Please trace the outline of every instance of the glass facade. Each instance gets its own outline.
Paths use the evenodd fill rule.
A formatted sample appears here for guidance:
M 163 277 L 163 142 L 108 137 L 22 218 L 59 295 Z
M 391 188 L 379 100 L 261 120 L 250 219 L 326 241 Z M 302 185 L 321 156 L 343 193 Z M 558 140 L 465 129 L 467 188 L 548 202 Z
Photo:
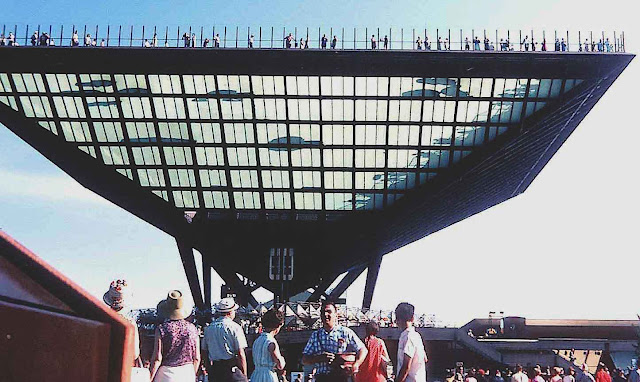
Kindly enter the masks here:
M 236 210 L 287 210 L 336 211 L 381 210 L 392 204 L 410 190 L 426 183 L 479 148 L 512 129 L 520 129 L 522 121 L 582 81 L 573 79 L 361 77 L 319 76 L 174 75 L 136 74 L 0 74 L 0 101 L 35 121 L 44 128 L 181 209 Z

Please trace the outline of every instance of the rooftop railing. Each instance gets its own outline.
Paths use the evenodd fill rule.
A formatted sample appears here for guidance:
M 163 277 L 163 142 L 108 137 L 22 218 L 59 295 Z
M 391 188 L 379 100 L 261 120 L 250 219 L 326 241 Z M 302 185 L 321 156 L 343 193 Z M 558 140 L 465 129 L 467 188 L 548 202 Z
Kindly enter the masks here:
M 417 29 L 391 28 L 387 29 L 375 28 L 316 28 L 277 28 L 201 27 L 197 28 L 187 27 L 164 28 L 141 26 L 84 26 L 3 25 L 0 46 L 54 46 L 200 48 L 249 49 L 314 49 L 381 50 L 522 51 L 599 52 L 625 52 L 625 32 L 606 31 L 509 30 Z

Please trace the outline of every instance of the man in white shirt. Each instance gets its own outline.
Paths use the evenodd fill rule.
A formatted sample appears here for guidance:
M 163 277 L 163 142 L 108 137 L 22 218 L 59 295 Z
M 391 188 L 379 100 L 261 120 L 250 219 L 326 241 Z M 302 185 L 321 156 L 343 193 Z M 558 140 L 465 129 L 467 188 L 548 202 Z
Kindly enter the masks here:
M 512 375 L 511 380 L 513 382 L 529 382 L 529 379 L 527 375 L 523 372 L 523 368 L 520 364 L 516 365 L 515 374 Z
M 573 367 L 569 367 L 567 371 L 567 373 L 563 378 L 563 382 L 576 382 L 575 375 L 575 371 Z
M 247 364 L 245 352 L 247 345 L 246 337 L 240 325 L 232 321 L 235 317 L 238 306 L 232 298 L 223 298 L 220 302 L 215 305 L 216 313 L 220 316 L 204 329 L 204 339 L 202 343 L 203 354 L 207 354 L 209 362 L 206 363 L 208 374 L 216 377 L 216 381 L 247 381 Z
M 397 325 L 402 331 L 399 339 L 397 357 L 397 364 L 398 370 L 395 382 L 426 382 L 426 367 L 427 357 L 422 339 L 419 333 L 415 331 L 413 324 L 415 307 L 407 302 L 402 302 L 396 307 L 395 312 Z

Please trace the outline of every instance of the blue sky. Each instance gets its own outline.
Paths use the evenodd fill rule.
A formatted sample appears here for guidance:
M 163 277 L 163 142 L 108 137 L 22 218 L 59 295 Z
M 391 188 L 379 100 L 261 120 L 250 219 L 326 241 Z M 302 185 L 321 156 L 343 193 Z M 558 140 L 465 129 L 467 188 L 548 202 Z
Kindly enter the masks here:
M 640 138 L 633 101 L 640 78 L 637 59 L 602 99 L 524 194 L 384 257 L 373 307 L 391 308 L 402 299 L 414 302 L 423 313 L 435 313 L 442 321 L 460 323 L 495 310 L 512 315 L 545 318 L 633 318 L 640 310 L 637 303 L 637 282 L 640 263 L 636 240 L 640 207 L 635 152 Z M 592 2 L 518 1 L 370 1 L 366 3 L 351 1 L 188 2 L 146 1 L 76 2 L 49 1 L 11 2 L 4 4 L 0 24 L 56 24 L 99 25 L 216 26 L 312 28 L 410 28 L 518 29 L 625 30 L 628 50 L 635 52 L 638 26 L 625 1 Z M 83 188 L 4 127 L 0 126 L 0 227 L 98 297 L 102 295 L 112 278 L 127 278 L 134 289 L 133 306 L 152 307 L 172 288 L 188 290 L 173 238 Z M 346 292 L 350 304 L 360 304 L 364 282 L 363 276 Z M 214 299 L 218 293 L 219 279 L 214 276 Z

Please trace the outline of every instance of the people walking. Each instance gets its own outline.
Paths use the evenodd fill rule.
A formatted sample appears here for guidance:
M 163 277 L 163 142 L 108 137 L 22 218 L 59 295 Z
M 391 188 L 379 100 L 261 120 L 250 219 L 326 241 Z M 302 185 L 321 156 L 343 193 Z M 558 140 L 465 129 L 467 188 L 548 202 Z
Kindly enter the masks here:
M 39 38 L 38 31 L 36 31 L 32 34 L 31 39 L 31 44 L 32 46 L 36 46 L 38 44 Z
M 285 43 L 285 47 L 286 49 L 290 49 L 292 46 L 292 45 L 294 38 L 292 34 L 290 32 L 284 39 Z
M 372 50 L 376 50 L 377 48 L 377 38 L 376 40 L 375 35 L 372 35 L 370 40 L 371 42 L 371 48 Z
M 337 45 L 337 39 L 336 35 L 334 35 L 332 40 L 331 43 L 331 49 L 336 49 Z
M 477 36 L 476 36 L 474 40 L 473 39 L 474 46 L 474 50 L 478 50 L 479 52 L 480 48 L 480 41 Z
M 470 50 L 470 42 L 468 38 L 469 37 L 465 37 L 465 50 Z
M 213 38 L 214 44 L 213 42 L 213 47 L 215 48 L 219 48 L 220 46 L 220 39 L 219 34 L 216 34 Z
M 586 363 L 582 363 L 581 368 L 582 374 L 577 378 L 577 382 L 595 382 L 595 378 L 593 376 L 589 371 L 589 369 Z M 640 381 L 636 381 L 634 382 L 638 382 Z
M 576 382 L 575 375 L 575 370 L 573 367 L 569 367 L 566 372 L 564 376 L 562 381 L 565 382 Z
M 388 50 L 389 48 L 389 40 L 387 35 L 386 34 L 382 40 L 383 44 L 383 48 L 384 50 Z M 425 37 L 425 42 L 426 40 L 426 35 Z
M 254 342 L 252 348 L 252 352 L 255 369 L 251 376 L 251 382 L 278 382 L 278 376 L 283 374 L 285 367 L 285 360 L 281 353 L 275 337 L 279 332 L 284 323 L 284 314 L 274 308 L 265 313 L 262 318 L 262 325 L 263 331 L 260 335 Z
M 523 372 L 523 368 L 522 366 L 518 364 L 515 369 L 515 373 L 511 376 L 511 382 L 529 382 L 529 379 L 527 375 Z
M 322 327 L 312 333 L 303 351 L 302 364 L 307 365 L 316 365 L 317 373 L 315 382 L 346 382 L 353 373 L 357 374 L 361 365 L 367 354 L 367 349 L 351 328 L 337 324 L 337 309 L 335 303 L 325 300 L 321 309 L 321 317 Z M 346 362 L 345 358 L 352 358 Z
M 598 366 L 595 377 L 595 382 L 612 382 L 612 379 L 610 375 L 607 367 L 602 363 L 601 362 Z
M 640 367 L 639 369 L 637 362 L 636 364 L 632 370 L 630 371 L 628 376 L 627 379 L 628 382 L 640 382 Z
M 248 48 L 252 49 L 253 47 L 254 49 L 254 35 L 250 35 L 248 42 Z
M 39 38 L 39 45 L 42 46 L 48 46 L 49 44 L 49 37 L 48 33 L 44 32 L 46 33 L 42 33 Z
M 326 49 L 327 47 L 328 37 L 327 39 L 326 34 L 323 34 L 322 38 L 321 39 L 321 49 Z
M 426 382 L 426 367 L 427 357 L 422 339 L 419 333 L 414 329 L 414 315 L 415 309 L 413 305 L 402 301 L 395 309 L 396 320 L 398 328 L 402 330 L 398 343 L 397 362 L 397 371 L 396 382 Z
M 167 298 L 159 303 L 157 307 L 158 316 L 165 321 L 157 326 L 154 336 L 154 347 L 150 365 L 151 381 L 156 382 L 179 382 L 195 380 L 200 363 L 199 334 L 196 326 L 185 320 L 190 313 L 183 299 L 183 294 L 177 290 L 173 290 L 168 293 Z
M 87 46 L 91 46 L 91 35 L 89 34 L 87 34 L 84 39 L 84 44 L 85 48 Z
M 133 324 L 134 328 L 133 358 L 131 361 L 131 365 L 137 360 L 140 355 L 140 345 L 138 328 L 134 320 L 133 320 L 127 315 L 130 311 L 129 306 L 130 295 L 127 281 L 118 279 L 111 282 L 108 290 L 103 294 L 103 301 L 113 310 L 121 316 Z
M 245 350 L 247 347 L 247 343 L 245 335 L 240 325 L 233 321 L 236 315 L 236 311 L 239 307 L 235 302 L 233 298 L 228 297 L 223 299 L 215 305 L 215 311 L 218 316 L 211 324 L 204 329 L 203 352 L 207 358 L 205 358 L 209 375 L 215 376 L 223 382 L 228 381 L 247 381 L 247 366 Z
M 366 357 L 360 367 L 359 371 L 356 375 L 355 382 L 386 382 L 388 376 L 387 369 L 390 359 L 386 346 L 383 340 L 377 337 L 379 326 L 377 322 L 371 321 L 365 327 L 366 336 L 364 343 L 368 352 Z
M 420 37 L 421 36 L 418 36 L 416 42 L 416 49 L 418 50 L 422 50 L 422 41 Z

